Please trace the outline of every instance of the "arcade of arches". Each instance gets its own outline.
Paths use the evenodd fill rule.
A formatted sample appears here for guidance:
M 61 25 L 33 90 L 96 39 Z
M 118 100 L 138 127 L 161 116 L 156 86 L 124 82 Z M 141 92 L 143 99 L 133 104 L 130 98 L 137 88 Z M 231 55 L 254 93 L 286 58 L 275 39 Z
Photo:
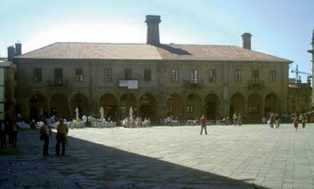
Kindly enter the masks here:
M 171 94 L 166 97 L 166 109 L 161 109 L 155 96 L 149 93 L 142 94 L 138 97 L 131 93 L 127 93 L 123 94 L 119 97 L 109 93 L 107 93 L 102 95 L 98 101 L 98 109 L 103 106 L 106 119 L 116 120 L 131 116 L 130 113 L 131 106 L 132 108 L 133 116 L 138 116 L 144 118 L 148 118 L 157 123 L 160 119 L 159 115 L 177 117 L 184 120 L 199 118 L 201 114 L 205 114 L 209 120 L 220 119 L 227 115 L 231 116 L 235 113 L 247 116 L 248 119 L 255 120 L 253 119 L 260 120 L 263 115 L 268 112 L 280 112 L 280 101 L 277 95 L 272 92 L 264 97 L 257 93 L 251 94 L 246 98 L 240 93 L 233 94 L 228 101 L 228 108 L 229 112 L 222 112 L 222 100 L 215 94 L 208 94 L 202 98 L 199 94 L 193 93 L 190 94 L 185 97 L 179 94 Z M 89 102 L 90 101 L 83 93 L 77 93 L 68 99 L 64 94 L 55 94 L 49 100 L 43 94 L 34 94 L 29 99 L 29 118 L 37 120 L 44 116 L 56 115 L 58 117 L 72 118 L 75 117 L 75 109 L 78 108 L 80 117 L 84 115 L 92 115 L 96 118 L 100 117 L 100 111 L 92 114 Z

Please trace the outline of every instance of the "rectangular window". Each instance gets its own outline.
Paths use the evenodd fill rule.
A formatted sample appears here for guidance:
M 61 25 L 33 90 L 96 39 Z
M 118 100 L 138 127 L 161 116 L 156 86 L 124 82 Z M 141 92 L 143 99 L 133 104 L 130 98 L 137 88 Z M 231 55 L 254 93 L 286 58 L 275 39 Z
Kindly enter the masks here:
M 41 82 L 42 80 L 42 69 L 40 68 L 35 68 L 34 71 L 34 81 L 37 82 Z
M 198 70 L 190 70 L 190 78 L 191 84 L 197 84 L 198 82 Z
M 106 81 L 112 81 L 112 69 L 105 69 L 105 74 L 104 72 L 105 80 Z
M 144 81 L 151 81 L 151 70 L 149 69 L 145 69 L 144 72 Z
M 252 114 L 257 113 L 259 113 L 259 107 L 257 106 L 250 106 L 249 108 L 249 112 Z
M 241 82 L 242 80 L 242 70 L 235 70 L 235 82 Z
M 125 80 L 132 80 L 132 69 L 125 69 Z
M 189 113 L 193 113 L 194 111 L 194 106 L 187 106 L 187 112 Z
M 209 70 L 209 81 L 211 82 L 215 82 L 216 80 L 216 70 Z
M 62 74 L 63 70 L 59 68 L 56 68 L 55 71 L 55 85 L 58 86 L 62 86 L 63 82 L 63 72 Z
M 173 69 L 172 72 L 172 82 L 178 82 L 179 78 L 179 70 L 177 69 Z
M 254 85 L 255 84 L 259 84 L 259 70 L 253 70 L 252 73 L 252 84 Z
M 83 81 L 83 69 L 76 69 L 76 81 Z
M 272 82 L 276 82 L 276 71 L 275 70 L 271 70 L 269 74 L 269 81 Z

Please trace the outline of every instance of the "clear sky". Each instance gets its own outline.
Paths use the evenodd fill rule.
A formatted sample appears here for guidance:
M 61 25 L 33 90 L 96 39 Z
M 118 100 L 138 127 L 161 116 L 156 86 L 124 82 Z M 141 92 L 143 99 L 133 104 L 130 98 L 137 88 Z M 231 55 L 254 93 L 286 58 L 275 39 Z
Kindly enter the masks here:
M 37 49 L 55 42 L 89 42 L 132 43 L 146 43 L 146 30 L 145 15 L 160 15 L 162 21 L 160 25 L 160 43 L 224 45 L 242 46 L 242 40 L 241 35 L 245 32 L 252 33 L 252 50 L 269 54 L 294 61 L 290 68 L 294 70 L 298 63 L 300 71 L 311 73 L 311 55 L 306 51 L 311 49 L 312 34 L 314 27 L 314 0 L 181 0 L 0 0 L 0 57 L 7 57 L 7 47 L 14 44 L 18 41 L 22 43 L 22 49 L 23 53 Z M 304 83 L 307 75 L 301 75 Z M 290 73 L 290 78 L 296 75 Z

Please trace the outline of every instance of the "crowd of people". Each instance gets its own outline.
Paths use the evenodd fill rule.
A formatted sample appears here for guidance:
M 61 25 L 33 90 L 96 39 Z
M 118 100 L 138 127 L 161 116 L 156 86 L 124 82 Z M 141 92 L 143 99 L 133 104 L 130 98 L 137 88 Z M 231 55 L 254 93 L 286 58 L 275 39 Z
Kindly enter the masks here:
M 142 117 L 137 117 L 133 116 L 132 118 L 126 117 L 121 121 L 121 125 L 124 127 L 129 128 L 146 127 L 150 126 L 151 125 L 151 121 L 150 118 L 144 118 L 144 120 L 142 120 Z
M 8 119 L 9 120 L 4 120 L 0 119 L 0 125 L 1 131 L 0 129 L 1 144 L 1 148 L 6 148 L 7 144 L 7 143 L 11 144 L 12 144 L 13 147 L 16 147 L 17 145 L 17 137 L 19 128 L 16 122 Z M 8 139 L 8 143 L 7 141 L 7 137 Z

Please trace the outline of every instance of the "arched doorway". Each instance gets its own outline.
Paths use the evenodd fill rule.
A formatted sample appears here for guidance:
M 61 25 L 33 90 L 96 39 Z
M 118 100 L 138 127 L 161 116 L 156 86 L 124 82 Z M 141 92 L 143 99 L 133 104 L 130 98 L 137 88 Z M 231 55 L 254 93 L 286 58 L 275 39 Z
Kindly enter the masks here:
M 192 93 L 193 94 L 189 94 L 186 101 L 186 111 L 187 119 L 199 119 L 202 113 L 202 105 L 200 96 L 198 94 Z
M 29 116 L 30 120 L 35 119 L 35 121 L 38 121 L 44 118 L 48 117 L 48 110 L 47 101 L 45 97 L 43 95 L 39 94 L 35 94 L 31 96 L 29 100 L 30 114 Z
M 263 100 L 261 96 L 259 94 L 255 93 L 253 94 L 251 94 L 248 99 L 248 119 L 256 121 L 260 121 L 263 115 L 262 104 L 263 104 Z
M 87 97 L 83 94 L 81 93 L 77 93 L 71 98 L 70 103 L 71 111 L 71 117 L 74 118 L 75 118 L 76 114 L 75 109 L 78 108 L 79 110 L 79 118 L 81 119 L 83 115 L 89 116 L 89 105 Z
M 230 115 L 231 119 L 234 113 L 241 114 L 243 116 L 245 113 L 245 98 L 239 93 L 237 93 L 233 95 L 230 100 Z
M 279 112 L 280 110 L 280 101 L 277 95 L 273 93 L 271 93 L 267 95 L 265 99 L 265 113 L 270 113 L 268 112 L 275 113 L 281 113 Z
M 131 106 L 133 110 L 133 114 L 137 115 L 137 101 L 134 95 L 130 93 L 125 93 L 127 94 L 123 94 L 120 99 L 120 118 L 124 119 L 123 118 L 131 116 L 129 114 L 129 112 Z
M 107 121 L 108 119 L 109 117 L 111 121 L 112 120 L 116 121 L 117 119 L 117 115 L 118 105 L 117 100 L 114 95 L 107 93 L 102 96 L 100 100 L 100 107 L 103 107 L 104 111 L 104 116 Z
M 215 94 L 209 94 L 205 97 L 205 101 L 204 101 L 206 109 L 207 119 L 214 120 L 220 120 L 221 117 L 219 109 L 220 109 L 220 104 L 219 97 Z
M 143 118 L 150 118 L 152 122 L 153 121 L 156 122 L 157 120 L 157 104 L 154 96 L 148 93 L 146 93 L 140 97 L 140 99 L 139 103 L 140 107 L 139 116 Z
M 183 114 L 183 99 L 180 95 L 176 94 L 170 94 L 167 98 L 167 116 L 171 116 L 175 118 L 178 117 L 179 119 L 182 118 Z
M 51 106 L 50 104 L 51 110 L 51 115 L 56 115 L 56 117 L 60 118 L 60 117 L 69 119 L 69 108 L 67 98 L 62 94 L 55 94 L 51 99 Z

